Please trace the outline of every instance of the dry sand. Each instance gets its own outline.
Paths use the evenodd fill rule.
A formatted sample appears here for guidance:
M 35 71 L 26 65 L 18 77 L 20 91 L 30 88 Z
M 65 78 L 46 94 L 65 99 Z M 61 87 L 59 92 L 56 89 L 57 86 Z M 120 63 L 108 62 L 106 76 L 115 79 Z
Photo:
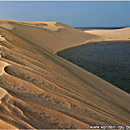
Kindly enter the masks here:
M 99 37 L 96 39 L 96 40 L 100 42 L 101 41 L 130 41 L 130 28 L 124 28 L 120 29 L 98 29 L 84 30 L 84 32 L 91 34 L 93 34 Z
M 129 103 L 130 99 L 130 95 L 107 82 L 90 73 L 67 61 L 55 55 L 54 53 L 60 50 L 85 43 L 85 42 L 97 40 L 99 36 L 92 34 L 86 33 L 75 29 L 69 26 L 60 23 L 52 22 L 36 22 L 32 23 L 28 22 L 11 21 L 5 20 L 0 20 L 0 34 L 1 38 L 0 43 L 0 56 L 1 54 L 0 63 L 0 69 L 1 73 L 0 78 L 0 97 L 1 101 L 0 106 L 0 128 L 11 129 L 9 128 L 28 129 L 43 129 L 47 128 L 52 129 L 87 129 L 91 125 L 123 125 L 125 126 L 130 124 L 130 105 Z

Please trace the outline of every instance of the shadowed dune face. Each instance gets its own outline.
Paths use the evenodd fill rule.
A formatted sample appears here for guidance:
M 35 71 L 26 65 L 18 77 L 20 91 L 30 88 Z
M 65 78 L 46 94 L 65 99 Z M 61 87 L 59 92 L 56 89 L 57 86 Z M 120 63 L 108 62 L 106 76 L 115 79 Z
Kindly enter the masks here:
M 0 61 L 0 76 L 3 75 L 4 71 L 4 69 L 8 64 L 6 62 Z
M 130 125 L 130 119 L 129 115 L 130 111 L 130 104 L 129 106 L 130 95 L 110 84 L 86 71 L 68 62 L 52 53 L 61 49 L 80 44 L 86 40 L 94 38 L 94 35 L 88 35 L 82 32 L 78 31 L 71 27 L 58 23 L 54 23 L 51 25 L 47 23 L 42 23 L 13 22 L 9 21 L 9 24 L 15 28 L 12 30 L 7 30 L 0 26 L 0 34 L 4 40 L 0 40 L 0 56 L 1 54 L 0 63 L 0 97 L 1 101 L 0 106 L 0 123 L 5 125 L 0 126 L 0 128 L 37 129 L 47 129 L 45 128 L 54 129 L 82 129 L 89 128 L 90 125 Z M 55 27 L 51 31 L 49 26 L 59 26 Z M 57 27 L 60 30 L 56 30 Z M 44 28 L 48 26 L 49 28 Z
M 0 102 L 1 104 L 1 100 L 6 94 L 7 93 L 5 89 L 0 88 Z

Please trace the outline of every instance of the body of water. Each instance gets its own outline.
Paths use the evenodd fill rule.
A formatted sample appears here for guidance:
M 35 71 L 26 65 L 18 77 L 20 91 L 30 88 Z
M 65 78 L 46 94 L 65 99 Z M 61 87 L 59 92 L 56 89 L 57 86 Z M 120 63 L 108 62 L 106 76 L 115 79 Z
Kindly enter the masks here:
M 77 65 L 94 74 L 109 82 L 127 92 L 130 93 L 130 42 L 101 42 L 103 43 L 90 44 L 86 44 L 71 48 L 61 51 L 57 53 L 58 55 L 59 56 Z
M 76 29 L 118 29 L 125 28 L 127 27 L 73 27 Z

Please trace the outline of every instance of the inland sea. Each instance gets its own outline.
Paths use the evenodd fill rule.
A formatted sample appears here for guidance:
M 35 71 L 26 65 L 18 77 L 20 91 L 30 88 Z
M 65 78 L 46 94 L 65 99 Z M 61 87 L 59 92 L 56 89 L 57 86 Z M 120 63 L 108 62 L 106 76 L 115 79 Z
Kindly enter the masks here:
M 102 43 L 97 43 L 85 44 L 67 49 L 59 52 L 56 54 L 59 56 L 79 66 L 105 80 L 116 86 L 125 91 L 129 93 L 130 93 L 130 42 L 100 42 Z

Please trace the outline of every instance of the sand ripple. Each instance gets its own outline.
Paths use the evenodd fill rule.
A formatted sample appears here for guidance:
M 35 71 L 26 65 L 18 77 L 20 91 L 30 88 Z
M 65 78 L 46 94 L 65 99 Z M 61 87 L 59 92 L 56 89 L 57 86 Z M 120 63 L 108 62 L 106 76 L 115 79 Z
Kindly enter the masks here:
M 47 25 L 42 25 L 38 23 L 30 23 L 10 21 L 8 22 L 15 27 L 15 30 L 8 30 L 0 27 L 1 36 L 7 40 L 0 40 L 1 47 L 0 48 L 0 101 L 1 99 L 0 108 L 0 123 L 8 126 L 20 129 L 84 129 L 89 128 L 90 125 L 130 125 L 130 119 L 129 115 L 130 111 L 130 104 L 129 106 L 130 95 L 116 88 L 112 85 L 88 72 L 65 60 L 55 55 L 54 52 L 55 51 L 81 43 L 88 39 L 94 38 L 94 36 L 78 31 L 73 28 L 63 24 L 59 24 L 55 26 L 63 26 L 62 30 L 54 31 L 50 31 L 47 29 L 43 29 L 42 26 L 47 27 Z M 48 23 L 48 27 L 53 28 Z M 34 26 L 33 24 L 37 24 L 38 27 Z M 64 41 L 64 45 L 60 44 Z

